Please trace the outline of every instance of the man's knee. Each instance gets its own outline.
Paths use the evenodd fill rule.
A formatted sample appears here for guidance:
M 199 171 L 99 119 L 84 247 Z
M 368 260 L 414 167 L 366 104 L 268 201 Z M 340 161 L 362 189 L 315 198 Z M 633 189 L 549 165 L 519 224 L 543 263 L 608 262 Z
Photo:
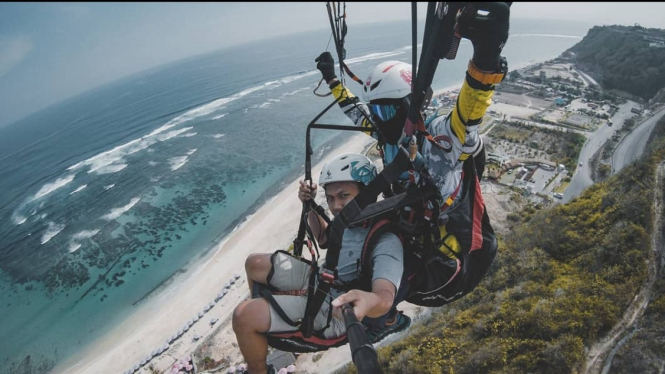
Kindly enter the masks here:
M 264 279 L 267 275 L 270 270 L 271 264 L 270 257 L 271 259 L 271 254 L 261 253 L 263 254 L 252 254 L 248 256 L 245 262 L 245 269 L 247 274 L 250 279 L 257 281 L 264 281 Z
M 267 332 L 270 326 L 270 311 L 267 302 L 263 299 L 252 299 L 241 303 L 236 307 L 233 313 L 232 326 L 235 333 L 245 332 L 249 331 L 256 332 Z

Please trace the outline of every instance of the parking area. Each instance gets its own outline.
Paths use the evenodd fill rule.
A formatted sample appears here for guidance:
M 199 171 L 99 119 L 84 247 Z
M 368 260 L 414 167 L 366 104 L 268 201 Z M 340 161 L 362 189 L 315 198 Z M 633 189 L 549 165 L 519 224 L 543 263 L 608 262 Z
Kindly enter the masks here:
M 544 65 L 541 69 L 546 75 L 549 78 L 557 76 L 563 78 L 574 80 L 579 80 L 579 78 L 575 76 L 572 72 L 571 68 L 572 64 L 558 64 L 553 66 L 551 65 Z M 538 74 L 538 72 L 535 73 Z
M 588 116 L 580 114 L 571 114 L 566 120 L 565 122 L 575 126 L 583 127 L 587 127 L 592 125 L 592 118 Z
M 553 109 L 552 110 L 548 110 L 543 112 L 541 117 L 545 120 L 552 122 L 557 122 L 561 121 L 564 117 L 565 116 L 565 112 L 561 110 Z
M 499 179 L 500 184 L 510 185 L 524 189 L 530 194 L 542 194 L 550 197 L 554 197 L 553 191 L 561 182 L 563 178 L 567 175 L 567 171 L 559 172 L 553 167 L 538 165 L 527 165 L 525 166 L 519 166 L 503 174 Z

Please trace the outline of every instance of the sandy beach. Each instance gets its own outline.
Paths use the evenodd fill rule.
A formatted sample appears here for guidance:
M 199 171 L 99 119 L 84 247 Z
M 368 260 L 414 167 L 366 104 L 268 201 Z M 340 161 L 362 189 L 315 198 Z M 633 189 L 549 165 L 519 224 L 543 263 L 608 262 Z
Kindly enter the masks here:
M 131 315 L 80 353 L 58 364 L 52 372 L 56 374 L 99 373 L 125 373 L 150 355 L 153 351 L 168 347 L 164 352 L 153 357 L 138 373 L 167 372 L 177 360 L 194 353 L 200 345 L 205 344 L 211 358 L 218 361 L 223 358 L 232 366 L 243 362 L 231 325 L 231 315 L 236 305 L 249 296 L 244 269 L 245 258 L 251 253 L 268 252 L 288 248 L 296 234 L 301 203 L 295 194 L 302 176 L 283 188 L 279 193 L 247 219 L 220 243 L 215 243 L 213 248 L 205 257 L 193 260 L 183 273 L 176 275 L 137 306 Z M 330 372 L 351 360 L 348 345 L 322 353 L 301 355 L 297 362 L 298 373 L 321 373 Z M 337 154 L 349 152 L 360 152 L 374 142 L 372 138 L 363 134 L 357 134 L 346 143 L 329 153 L 323 161 L 313 167 L 312 174 L 316 183 L 324 161 Z M 417 322 L 428 311 L 404 302 L 400 307 Z M 204 313 L 183 335 L 168 345 L 167 341 L 191 320 L 196 319 L 199 313 Z M 207 311 L 203 312 L 237 274 L 241 277 L 229 288 L 227 293 Z M 434 91 L 435 96 L 461 88 L 462 83 Z M 381 345 L 387 344 L 405 333 L 401 333 L 381 341 Z M 538 62 L 532 62 L 510 69 L 516 70 Z M 219 319 L 213 326 L 210 322 L 212 318 Z M 195 342 L 194 335 L 200 337 Z
M 141 303 L 129 317 L 83 351 L 56 366 L 52 373 L 123 373 L 138 364 L 155 350 L 164 346 L 168 338 L 172 336 L 214 300 L 228 282 L 237 274 L 241 276 L 225 296 L 197 321 L 178 339 L 170 344 L 168 350 L 149 361 L 159 372 L 167 369 L 178 359 L 190 354 L 209 334 L 226 323 L 230 329 L 230 317 L 235 306 L 249 295 L 244 270 L 244 259 L 251 253 L 275 251 L 288 248 L 296 234 L 301 204 L 296 195 L 298 184 L 297 180 L 288 185 L 242 224 L 222 242 L 215 245 L 206 257 L 198 260 Z M 372 138 L 363 134 L 357 134 L 328 155 L 326 159 L 313 167 L 312 174 L 316 182 L 323 162 L 336 154 L 350 152 L 359 152 L 372 143 Z M 210 318 L 218 318 L 219 322 L 211 327 Z M 150 373 L 150 369 L 145 365 L 139 373 Z M 192 338 L 195 334 L 201 337 L 196 343 Z M 236 341 L 232 331 L 229 340 Z M 241 352 L 235 347 L 238 357 Z

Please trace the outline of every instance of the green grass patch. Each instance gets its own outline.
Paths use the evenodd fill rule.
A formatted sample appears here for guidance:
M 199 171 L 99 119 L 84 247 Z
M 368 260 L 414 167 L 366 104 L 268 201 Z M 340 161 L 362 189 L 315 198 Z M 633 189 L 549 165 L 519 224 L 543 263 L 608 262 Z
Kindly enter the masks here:
M 555 188 L 554 188 L 553 192 L 558 193 L 562 193 L 566 190 L 570 183 L 571 182 L 563 182 L 560 184 Z

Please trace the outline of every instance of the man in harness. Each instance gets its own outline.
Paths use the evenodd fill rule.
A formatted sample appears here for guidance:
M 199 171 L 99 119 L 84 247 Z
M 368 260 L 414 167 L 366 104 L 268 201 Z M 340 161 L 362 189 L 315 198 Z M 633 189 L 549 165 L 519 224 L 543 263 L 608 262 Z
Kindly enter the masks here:
M 385 166 L 393 162 L 402 148 L 417 146 L 417 152 L 427 170 L 427 181 L 422 180 L 423 175 L 412 170 L 402 173 L 388 195 L 433 185 L 439 191 L 436 197 L 426 202 L 425 212 L 402 209 L 404 227 L 415 226 L 427 220 L 431 232 L 413 231 L 412 242 L 427 235 L 429 242 L 424 247 L 434 248 L 435 255 L 425 255 L 416 260 L 419 267 L 428 258 L 438 257 L 440 266 L 425 269 L 421 267 L 410 283 L 410 288 L 425 292 L 407 295 L 406 300 L 418 305 L 439 306 L 454 300 L 471 291 L 485 274 L 496 254 L 497 248 L 496 239 L 486 212 L 479 186 L 485 163 L 484 145 L 478 131 L 486 111 L 492 101 L 495 85 L 503 80 L 507 72 L 507 63 L 501 52 L 508 38 L 510 3 L 497 2 L 493 3 L 467 3 L 456 19 L 455 34 L 468 39 L 473 43 L 473 57 L 469 62 L 464 82 L 452 111 L 447 116 L 435 115 L 427 120 L 423 129 L 417 133 L 417 144 L 406 144 L 405 130 L 412 97 L 412 65 L 399 61 L 385 61 L 375 67 L 362 84 L 363 103 L 336 78 L 334 59 L 328 51 L 316 57 L 317 66 L 342 110 L 358 127 L 373 128 L 370 118 L 379 131 L 371 134 L 376 138 Z M 407 257 L 405 263 L 412 263 Z
M 351 304 L 358 319 L 369 325 L 378 320 L 378 326 L 384 326 L 388 313 L 394 306 L 403 275 L 403 249 L 401 241 L 394 233 L 387 231 L 378 236 L 371 248 L 366 248 L 365 241 L 372 226 L 368 222 L 364 225 L 352 226 L 345 230 L 341 246 L 338 276 L 344 287 L 331 289 L 314 320 L 312 339 L 304 341 L 299 331 L 300 323 L 305 314 L 309 281 L 313 267 L 308 263 L 282 251 L 269 254 L 251 254 L 245 263 L 250 290 L 256 291 L 258 285 L 264 285 L 261 297 L 242 302 L 235 310 L 233 316 L 233 326 L 241 352 L 247 362 L 250 373 L 274 372 L 273 367 L 266 367 L 266 359 L 269 336 L 287 336 L 283 341 L 293 344 L 291 350 L 300 351 L 298 344 L 311 344 L 320 350 L 346 343 L 345 327 L 340 311 L 340 306 L 345 303 Z M 351 153 L 337 156 L 324 165 L 319 181 L 325 192 L 327 204 L 333 215 L 337 215 L 357 194 L 377 176 L 376 166 L 365 156 Z M 325 245 L 326 222 L 319 222 L 313 213 L 309 218 L 313 236 Z M 317 191 L 302 184 L 297 195 L 304 202 L 314 198 Z M 400 314 L 391 332 L 402 330 L 408 327 L 410 320 Z M 371 258 L 369 269 L 361 268 L 361 255 Z
M 456 29 L 460 36 L 472 40 L 474 51 L 473 57 L 469 62 L 465 80 L 458 96 L 456 104 L 450 114 L 428 119 L 427 130 L 432 137 L 422 142 L 420 151 L 425 158 L 430 173 L 439 189 L 444 202 L 452 195 L 461 182 L 462 164 L 469 157 L 474 156 L 481 177 L 485 158 L 483 142 L 477 131 L 491 101 L 494 91 L 494 85 L 502 81 L 507 72 L 507 62 L 500 54 L 508 38 L 509 20 L 509 6 L 505 3 L 485 3 L 491 10 L 491 17 L 476 14 L 471 2 L 467 7 L 468 11 L 459 16 Z M 412 65 L 401 61 L 385 61 L 376 66 L 364 81 L 361 94 L 365 104 L 337 79 L 334 60 L 330 52 L 324 52 L 316 58 L 317 66 L 342 110 L 358 126 L 368 128 L 373 127 L 366 117 L 371 117 L 380 131 L 371 133 L 379 141 L 385 166 L 394 159 L 401 143 L 404 126 L 412 95 Z M 400 179 L 407 184 L 409 176 L 405 175 Z

